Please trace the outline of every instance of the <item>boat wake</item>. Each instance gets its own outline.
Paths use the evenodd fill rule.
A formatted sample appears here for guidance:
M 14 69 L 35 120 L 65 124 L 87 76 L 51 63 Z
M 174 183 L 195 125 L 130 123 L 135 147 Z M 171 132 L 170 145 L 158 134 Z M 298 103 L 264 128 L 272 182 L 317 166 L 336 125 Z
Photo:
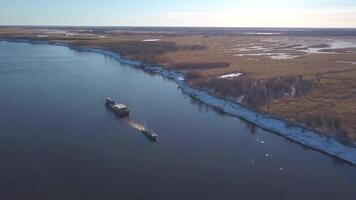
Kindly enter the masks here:
M 142 125 L 137 122 L 133 121 L 130 119 L 127 123 L 129 126 L 141 132 L 145 130 L 147 129 Z
M 124 117 L 126 118 L 122 118 L 122 121 L 130 127 L 138 131 L 147 137 L 150 141 L 155 142 L 159 141 L 158 140 L 158 135 L 152 130 L 147 128 L 147 127 L 140 123 L 136 121 L 129 117 Z

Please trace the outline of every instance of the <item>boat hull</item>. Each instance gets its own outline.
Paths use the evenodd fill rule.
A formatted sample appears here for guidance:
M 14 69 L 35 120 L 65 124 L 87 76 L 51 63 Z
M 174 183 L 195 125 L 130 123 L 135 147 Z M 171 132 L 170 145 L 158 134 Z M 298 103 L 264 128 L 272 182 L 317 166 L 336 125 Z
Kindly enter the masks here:
M 116 107 L 114 106 L 116 105 L 111 104 L 107 104 L 106 102 L 105 106 L 112 111 L 119 117 L 121 118 L 129 116 L 130 114 L 129 110 L 125 109 L 120 109 Z

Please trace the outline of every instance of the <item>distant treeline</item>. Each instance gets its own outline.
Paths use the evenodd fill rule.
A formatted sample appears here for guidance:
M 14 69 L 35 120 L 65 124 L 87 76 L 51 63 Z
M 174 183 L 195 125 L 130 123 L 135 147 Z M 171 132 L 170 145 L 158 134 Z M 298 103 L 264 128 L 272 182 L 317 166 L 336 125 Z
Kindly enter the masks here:
M 101 42 L 100 46 L 107 50 L 115 52 L 125 57 L 144 62 L 148 64 L 157 64 L 161 62 L 164 62 L 166 58 L 163 55 L 167 53 L 181 50 L 190 51 L 194 51 L 206 49 L 207 47 L 203 45 L 196 45 L 198 44 L 190 45 L 186 45 L 178 46 L 176 43 L 168 41 L 157 41 L 151 42 L 143 41 L 134 40 L 130 41 L 118 41 L 102 43 Z M 82 46 L 95 45 L 95 43 L 90 43 L 78 41 L 73 43 L 74 46 Z

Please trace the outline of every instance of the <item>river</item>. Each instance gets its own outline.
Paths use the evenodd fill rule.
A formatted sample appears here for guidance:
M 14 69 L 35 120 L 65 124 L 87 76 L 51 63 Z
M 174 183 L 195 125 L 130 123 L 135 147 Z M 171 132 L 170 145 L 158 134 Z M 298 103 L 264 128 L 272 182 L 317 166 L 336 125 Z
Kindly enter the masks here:
M 183 94 L 175 83 L 160 76 L 152 75 L 103 55 L 95 53 L 77 51 L 61 46 L 9 42 L 1 41 L 0 46 L 0 193 L 1 199 L 130 199 L 188 199 L 324 199 L 356 199 L 356 171 L 354 167 L 332 157 L 307 148 L 232 116 L 226 115 Z M 143 123 L 160 134 L 158 143 L 152 143 L 144 136 L 107 110 L 103 103 L 108 96 L 129 106 L 132 119 Z

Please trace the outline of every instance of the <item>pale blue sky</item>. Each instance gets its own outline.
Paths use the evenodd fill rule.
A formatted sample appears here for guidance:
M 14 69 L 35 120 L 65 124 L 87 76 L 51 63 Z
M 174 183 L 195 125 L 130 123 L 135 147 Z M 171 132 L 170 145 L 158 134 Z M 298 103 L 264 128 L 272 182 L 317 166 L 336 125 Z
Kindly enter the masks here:
M 0 25 L 78 25 L 117 26 L 210 26 L 275 27 L 356 27 L 356 0 L 253 0 L 155 0 L 82 0 L 61 0 L 56 2 L 48 0 L 0 0 Z

